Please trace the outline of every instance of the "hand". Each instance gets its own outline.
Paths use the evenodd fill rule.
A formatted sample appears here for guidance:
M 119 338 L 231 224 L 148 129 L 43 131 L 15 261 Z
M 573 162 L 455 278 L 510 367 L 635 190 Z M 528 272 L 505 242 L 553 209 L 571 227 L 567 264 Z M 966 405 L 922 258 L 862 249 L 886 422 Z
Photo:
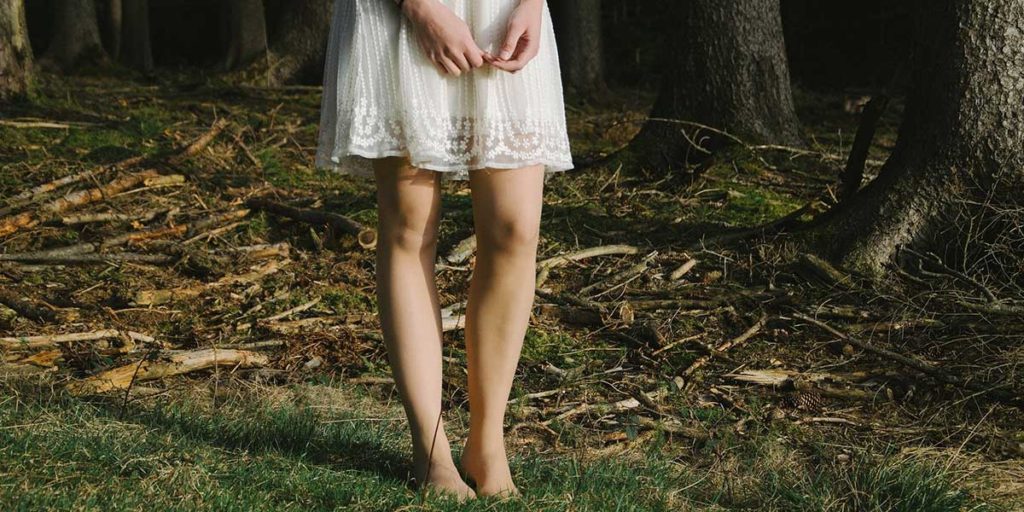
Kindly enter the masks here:
M 446 6 L 437 0 L 405 0 L 402 6 L 403 12 L 414 24 L 420 45 L 427 56 L 438 68 L 440 72 L 458 76 L 473 69 L 481 67 L 484 63 L 485 52 L 481 50 L 475 41 L 467 24 Z
M 490 65 L 514 74 L 525 67 L 527 63 L 539 53 L 543 6 L 543 0 L 521 0 L 519 4 L 509 18 L 505 40 L 497 57 L 486 54 L 485 57 Z

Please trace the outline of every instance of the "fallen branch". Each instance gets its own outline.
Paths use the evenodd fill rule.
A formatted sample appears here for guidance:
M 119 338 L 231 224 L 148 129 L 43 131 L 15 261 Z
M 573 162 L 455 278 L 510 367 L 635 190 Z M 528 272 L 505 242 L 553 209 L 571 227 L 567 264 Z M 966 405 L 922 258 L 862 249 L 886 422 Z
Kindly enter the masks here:
M 937 266 L 945 273 L 950 276 L 960 280 L 974 287 L 982 293 L 990 303 L 996 305 L 1000 302 L 997 296 L 983 284 L 975 279 L 965 274 L 950 267 L 937 255 L 930 252 L 928 257 L 908 247 L 904 247 L 902 250 L 918 258 L 922 261 L 927 261 Z
M 296 313 L 308 310 L 316 305 L 322 300 L 318 297 L 308 302 L 295 307 L 272 316 L 264 318 L 258 320 L 257 323 L 269 323 L 284 319 Z
M 162 254 L 147 254 L 123 252 L 106 254 L 91 253 L 75 254 L 58 252 L 56 253 L 27 253 L 0 255 L 0 261 L 31 262 L 45 264 L 66 264 L 99 263 L 130 262 L 156 264 L 164 264 L 176 261 L 178 257 Z
M 887 395 L 874 393 L 859 389 L 847 389 L 828 386 L 823 383 L 830 380 L 838 382 L 846 380 L 839 376 L 828 374 L 806 374 L 784 370 L 745 370 L 735 374 L 727 374 L 723 376 L 741 382 L 782 389 L 789 389 L 809 393 L 816 393 L 822 396 L 847 400 L 870 401 Z
M 238 368 L 249 368 L 263 366 L 269 363 L 269 359 L 266 355 L 255 352 L 241 350 L 212 348 L 192 351 L 167 353 L 156 360 L 144 360 L 109 370 L 82 380 L 70 383 L 67 389 L 73 394 L 80 395 L 128 389 L 133 383 L 159 379 L 220 366 L 230 366 Z
M 394 380 L 390 377 L 368 376 L 359 376 L 346 379 L 345 382 L 351 384 L 381 385 L 391 385 L 395 384 Z
M 89 332 L 77 333 L 0 338 L 0 348 L 12 351 L 21 351 L 34 350 L 57 347 L 63 344 L 87 341 L 94 341 L 117 338 L 128 339 L 135 342 L 152 343 L 156 340 L 153 337 L 133 331 L 125 331 L 114 329 L 108 329 Z
M 639 248 L 631 245 L 608 245 L 589 248 L 548 258 L 537 263 L 537 267 L 554 267 L 572 261 L 577 261 L 596 256 L 623 254 L 635 254 L 639 252 Z
M 674 270 L 669 274 L 669 280 L 673 281 L 677 281 L 681 278 L 696 266 L 699 262 L 699 260 L 695 258 L 690 258 L 685 262 Z
M 819 280 L 830 286 L 850 287 L 853 283 L 853 279 L 847 274 L 837 269 L 828 262 L 813 254 L 805 253 L 800 254 L 796 263 L 796 271 L 809 280 Z
M 539 288 L 546 282 L 550 270 L 563 264 L 573 261 L 577 261 L 591 257 L 607 255 L 626 254 L 637 254 L 640 250 L 638 247 L 630 245 L 608 245 L 602 246 L 594 247 L 559 255 L 542 260 L 537 263 L 538 273 L 536 280 L 535 286 Z
M 20 208 L 37 201 L 48 193 L 68 185 L 94 178 L 109 171 L 122 170 L 147 162 L 160 162 L 169 160 L 178 165 L 186 159 L 197 154 L 203 149 L 222 131 L 226 124 L 220 127 L 215 123 L 211 130 L 189 145 L 175 152 L 158 154 L 151 156 L 140 155 L 128 158 L 112 164 L 102 165 L 96 168 L 60 178 L 37 186 L 25 191 L 9 200 L 6 207 L 0 210 L 0 216 L 6 216 L 15 208 Z
M 188 159 L 197 155 L 207 147 L 229 124 L 227 119 L 222 118 L 215 121 L 209 130 L 174 156 L 167 160 L 173 165 L 178 165 Z
M 848 343 L 864 350 L 889 359 L 933 377 L 941 382 L 965 388 L 983 394 L 989 395 L 999 400 L 1017 404 L 1024 403 L 1021 396 L 999 389 L 1001 386 L 991 388 L 974 383 L 948 373 L 924 361 L 882 348 L 844 333 L 821 321 L 806 315 L 795 313 L 792 317 L 809 323 L 839 338 Z
M 100 126 L 94 123 L 76 122 L 56 122 L 52 121 L 28 119 L 20 120 L 4 120 L 0 119 L 0 126 L 4 126 L 19 129 L 61 129 L 80 128 Z
M 149 306 L 163 304 L 177 300 L 196 297 L 211 289 L 237 284 L 252 283 L 278 271 L 287 264 L 287 260 L 281 262 L 271 261 L 251 272 L 244 274 L 224 277 L 212 283 L 207 283 L 195 286 L 158 290 L 141 291 L 135 294 L 131 304 L 137 306 Z
M 26 212 L 13 216 L 0 219 L 0 236 L 7 236 L 21 229 L 32 227 L 64 211 L 87 204 L 100 201 L 143 183 L 148 179 L 159 177 L 158 171 L 150 169 L 115 179 L 102 186 L 80 191 L 73 192 L 42 206 L 38 212 Z
M 569 409 L 553 417 L 541 422 L 542 425 L 547 426 L 556 421 L 563 421 L 580 414 L 592 411 L 600 415 L 616 412 L 623 412 L 640 407 L 643 403 L 635 397 L 631 397 L 611 403 L 583 403 Z M 668 392 L 663 389 L 650 392 L 643 392 L 644 402 L 652 403 L 655 399 L 659 398 Z
M 465 263 L 471 256 L 476 249 L 477 241 L 475 233 L 457 243 L 445 258 L 448 263 L 455 265 Z
M 829 424 L 838 424 L 856 427 L 861 427 L 861 425 L 848 419 L 835 417 L 810 417 L 800 419 L 794 422 L 796 424 L 822 423 Z
M 61 222 L 65 225 L 77 225 L 94 223 L 113 222 L 126 222 L 130 221 L 147 222 L 161 214 L 173 210 L 165 208 L 158 208 L 139 214 L 127 214 L 116 212 L 88 213 L 66 216 L 61 217 Z
M 28 253 L 0 254 L 0 261 L 78 262 L 118 261 L 118 256 L 105 257 L 101 255 L 85 258 L 76 257 L 79 255 L 129 244 L 133 244 L 170 237 L 177 237 L 186 234 L 194 233 L 225 221 L 242 218 L 249 215 L 250 210 L 233 210 L 228 212 L 215 214 L 191 224 L 179 224 L 171 226 L 162 226 L 130 232 L 93 244 L 81 244 L 42 251 Z M 169 256 L 163 257 L 154 256 L 150 261 L 156 263 L 165 263 L 173 260 Z M 147 258 L 135 259 L 128 257 L 129 261 L 143 261 Z
M 282 321 L 258 323 L 263 328 L 277 335 L 291 335 L 309 331 L 311 329 L 320 329 L 336 325 L 340 322 L 340 318 L 331 316 L 333 317 L 314 317 L 288 321 Z
M 768 316 L 763 316 L 750 327 L 740 335 L 715 347 L 714 351 L 702 356 L 693 362 L 687 369 L 682 372 L 682 376 L 688 376 L 709 362 L 718 353 L 724 353 L 733 348 L 742 345 L 759 332 L 767 324 Z
M 21 316 L 37 322 L 44 323 L 54 322 L 58 320 L 58 315 L 53 311 L 47 308 L 40 307 L 25 299 L 5 289 L 0 288 L 0 303 L 6 306 L 17 313 Z
M 579 294 L 583 295 L 599 287 L 606 286 L 610 286 L 609 289 L 597 295 L 601 295 L 607 293 L 635 279 L 648 270 L 650 262 L 659 254 L 656 250 L 648 254 L 644 259 L 624 270 L 615 273 L 599 281 L 590 284 L 579 290 Z
M 248 258 L 253 259 L 264 259 L 274 257 L 286 258 L 290 255 L 291 245 L 287 242 L 281 242 L 272 244 L 261 244 L 248 246 L 236 247 L 224 249 L 225 251 L 243 255 Z
M 353 235 L 358 235 L 367 229 L 364 225 L 348 217 L 337 213 L 293 207 L 265 199 L 259 198 L 252 198 L 245 203 L 252 209 L 265 211 L 272 214 L 281 216 L 302 222 L 319 225 L 328 225 L 337 231 Z

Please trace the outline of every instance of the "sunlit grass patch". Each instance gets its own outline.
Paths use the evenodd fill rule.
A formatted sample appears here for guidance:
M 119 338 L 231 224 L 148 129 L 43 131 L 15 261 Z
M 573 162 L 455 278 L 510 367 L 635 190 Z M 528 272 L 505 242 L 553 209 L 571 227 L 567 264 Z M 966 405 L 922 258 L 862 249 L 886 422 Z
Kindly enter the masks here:
M 240 387 L 225 380 L 222 387 L 206 386 L 132 402 L 122 409 L 120 400 L 85 401 L 32 385 L 4 383 L 0 409 L 0 499 L 6 510 L 72 509 L 135 510 L 389 510 L 418 503 L 419 497 L 405 484 L 409 449 L 404 418 L 398 402 L 386 406 L 350 390 L 325 386 L 278 388 Z M 436 510 L 654 510 L 919 511 L 1001 510 L 981 503 L 954 484 L 953 470 L 898 454 L 842 449 L 809 438 L 798 442 L 796 430 L 769 429 L 746 436 L 732 436 L 690 450 L 660 435 L 619 455 L 595 456 L 576 449 L 539 452 L 527 449 L 510 451 L 513 472 L 524 495 L 522 501 L 477 500 L 462 506 L 446 501 L 431 501 Z

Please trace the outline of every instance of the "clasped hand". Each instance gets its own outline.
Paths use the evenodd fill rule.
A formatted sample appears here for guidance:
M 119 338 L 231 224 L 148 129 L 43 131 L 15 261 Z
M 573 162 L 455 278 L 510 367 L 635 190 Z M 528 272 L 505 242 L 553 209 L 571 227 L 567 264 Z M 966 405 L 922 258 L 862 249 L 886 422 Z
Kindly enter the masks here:
M 540 35 L 543 0 L 521 0 L 509 18 L 505 38 L 497 56 L 483 50 L 477 45 L 467 24 L 439 0 L 405 0 L 402 6 L 403 12 L 413 22 L 420 45 L 426 55 L 442 73 L 457 76 L 487 64 L 510 73 L 515 73 L 524 68 L 539 52 Z

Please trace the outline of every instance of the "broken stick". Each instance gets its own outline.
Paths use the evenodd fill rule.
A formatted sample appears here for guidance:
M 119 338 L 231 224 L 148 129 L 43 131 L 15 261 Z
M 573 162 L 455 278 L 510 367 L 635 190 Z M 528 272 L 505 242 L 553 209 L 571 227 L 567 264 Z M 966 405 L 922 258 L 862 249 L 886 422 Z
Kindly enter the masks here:
M 760 319 L 740 335 L 719 345 L 711 352 L 699 358 L 690 365 L 681 375 L 688 376 L 709 362 L 718 353 L 724 353 L 733 348 L 745 343 L 762 329 L 767 323 L 768 317 L 763 315 Z
M 77 395 L 98 393 L 126 389 L 134 383 L 158 379 L 220 366 L 228 366 L 244 368 L 263 366 L 269 363 L 269 359 L 266 355 L 250 351 L 212 348 L 185 352 L 172 352 L 164 355 L 156 360 L 144 360 L 109 370 L 79 381 L 68 384 L 68 391 Z

